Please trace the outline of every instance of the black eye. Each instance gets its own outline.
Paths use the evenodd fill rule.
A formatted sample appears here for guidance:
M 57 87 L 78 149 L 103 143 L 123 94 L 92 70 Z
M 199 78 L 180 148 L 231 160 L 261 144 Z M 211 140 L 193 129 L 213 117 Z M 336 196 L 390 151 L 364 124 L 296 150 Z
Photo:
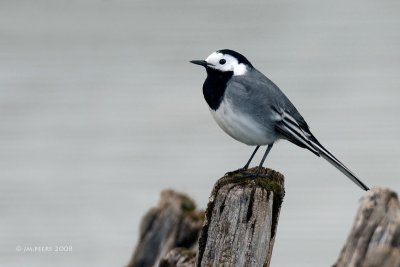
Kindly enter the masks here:
M 222 65 L 226 63 L 226 60 L 225 59 L 222 59 L 218 62 Z

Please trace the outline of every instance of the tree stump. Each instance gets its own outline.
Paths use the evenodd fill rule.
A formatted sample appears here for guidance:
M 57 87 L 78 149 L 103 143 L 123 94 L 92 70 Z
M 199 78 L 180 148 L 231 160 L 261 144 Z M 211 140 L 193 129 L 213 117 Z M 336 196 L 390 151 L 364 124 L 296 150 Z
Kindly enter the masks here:
M 141 221 L 139 241 L 128 267 L 145 267 L 158 266 L 161 258 L 174 248 L 179 247 L 189 248 L 196 245 L 199 233 L 203 223 L 204 217 L 204 212 L 196 211 L 196 207 L 194 202 L 190 198 L 183 194 L 177 193 L 171 190 L 163 190 L 160 199 L 158 206 L 148 211 Z
M 196 251 L 179 247 L 170 251 L 160 262 L 160 263 L 159 267 L 195 267 Z
M 284 195 L 284 177 L 279 173 L 270 169 L 263 168 L 259 177 L 250 177 L 239 171 L 227 174 L 216 182 L 207 207 L 205 221 L 200 236 L 197 260 L 197 267 L 225 266 L 269 266 L 277 227 L 279 214 Z M 247 170 L 254 173 L 258 168 Z
M 363 197 L 351 231 L 335 265 L 337 267 L 400 267 L 400 207 L 398 198 L 395 192 L 385 188 L 374 187 Z

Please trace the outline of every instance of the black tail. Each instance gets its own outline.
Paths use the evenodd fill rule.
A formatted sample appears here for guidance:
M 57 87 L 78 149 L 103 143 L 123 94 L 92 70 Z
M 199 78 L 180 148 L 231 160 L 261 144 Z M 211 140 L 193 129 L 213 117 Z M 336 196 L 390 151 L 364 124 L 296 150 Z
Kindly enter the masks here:
M 362 189 L 368 192 L 369 188 L 368 186 L 367 186 L 359 179 L 342 163 L 326 149 L 322 146 L 314 136 L 313 135 L 310 141 L 319 152 L 320 156 L 321 156 L 334 166 L 345 175 L 350 179 Z
M 302 128 L 295 119 L 291 116 L 285 112 L 281 112 L 282 120 L 276 123 L 276 128 L 277 132 L 281 134 L 282 137 L 295 144 L 301 147 L 305 148 L 309 150 L 318 156 L 322 156 L 324 158 L 329 162 L 350 179 L 361 188 L 367 191 L 369 188 L 360 180 L 342 163 L 336 158 L 326 149 L 322 146 L 319 142 L 312 134 L 309 130 L 305 122 Z

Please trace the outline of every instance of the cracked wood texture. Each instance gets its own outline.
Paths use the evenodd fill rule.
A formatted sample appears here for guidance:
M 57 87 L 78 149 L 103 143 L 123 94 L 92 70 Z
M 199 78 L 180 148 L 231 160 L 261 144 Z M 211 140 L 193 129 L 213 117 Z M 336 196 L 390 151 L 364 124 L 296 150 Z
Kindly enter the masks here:
M 335 267 L 400 267 L 400 207 L 397 194 L 389 189 L 385 188 L 373 187 L 362 199 L 352 229 L 335 265 Z
M 259 177 L 251 177 L 240 171 L 230 173 L 218 180 L 213 189 L 207 208 L 205 221 L 200 235 L 199 250 L 196 261 L 198 267 L 223 266 L 252 266 L 256 267 L 269 266 L 277 227 L 279 214 L 284 195 L 284 177 L 279 173 L 270 169 L 263 168 Z M 254 168 L 247 171 L 254 173 L 258 168 Z
M 139 240 L 130 262 L 126 267 L 145 267 L 158 266 L 161 259 L 169 252 L 176 247 L 191 248 L 197 245 L 198 238 L 204 219 L 204 212 L 197 211 L 195 204 L 187 195 L 170 190 L 163 190 L 160 199 L 158 206 L 150 209 L 142 219 L 140 227 Z

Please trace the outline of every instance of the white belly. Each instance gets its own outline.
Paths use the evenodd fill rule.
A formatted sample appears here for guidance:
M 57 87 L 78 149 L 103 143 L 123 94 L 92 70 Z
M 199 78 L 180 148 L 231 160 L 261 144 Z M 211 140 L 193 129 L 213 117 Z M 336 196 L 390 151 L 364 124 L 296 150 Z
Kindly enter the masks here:
M 219 107 L 216 111 L 211 110 L 212 115 L 219 126 L 229 135 L 233 138 L 239 141 L 248 145 L 263 145 L 272 144 L 276 138 L 269 133 L 263 125 L 257 124 L 250 116 L 241 113 L 232 109 L 232 107 L 229 101 L 223 100 Z

